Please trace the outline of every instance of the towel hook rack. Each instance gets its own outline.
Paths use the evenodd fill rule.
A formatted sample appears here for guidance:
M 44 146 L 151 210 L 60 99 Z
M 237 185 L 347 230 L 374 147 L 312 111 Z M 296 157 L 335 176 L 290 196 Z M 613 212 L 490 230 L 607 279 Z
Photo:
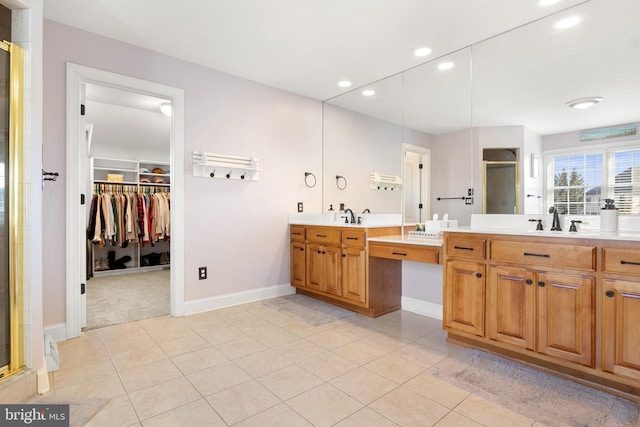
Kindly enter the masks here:
M 316 186 L 317 182 L 316 176 L 312 173 L 310 172 L 305 172 L 305 185 L 310 188 L 314 188 Z M 308 178 L 310 175 L 313 179 L 313 184 L 311 184 L 308 182 Z
M 344 176 L 336 175 L 336 185 L 339 190 L 343 190 L 346 189 L 347 185 L 347 181 L 345 177 Z M 341 186 L 340 182 L 341 178 L 343 181 L 343 185 Z

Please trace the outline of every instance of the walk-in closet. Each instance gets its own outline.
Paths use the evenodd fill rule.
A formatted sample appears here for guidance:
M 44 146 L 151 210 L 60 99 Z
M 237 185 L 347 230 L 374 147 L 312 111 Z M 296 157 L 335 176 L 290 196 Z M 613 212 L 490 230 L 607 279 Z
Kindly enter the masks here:
M 170 314 L 170 250 L 171 228 L 170 220 L 171 198 L 170 141 L 171 124 L 170 105 L 167 101 L 150 96 L 87 83 L 82 124 L 85 130 L 87 146 L 85 167 L 86 243 L 86 325 L 82 326 L 86 330 Z

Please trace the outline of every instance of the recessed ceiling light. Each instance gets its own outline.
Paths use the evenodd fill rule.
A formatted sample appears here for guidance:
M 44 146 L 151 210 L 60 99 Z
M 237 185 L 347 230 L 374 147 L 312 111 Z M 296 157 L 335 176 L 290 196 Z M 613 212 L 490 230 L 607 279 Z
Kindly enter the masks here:
M 566 105 L 572 108 L 579 109 L 586 109 L 594 106 L 601 102 L 604 99 L 601 97 L 587 97 L 573 100 L 567 103 Z
M 565 18 L 557 22 L 554 26 L 557 29 L 564 29 L 572 27 L 578 24 L 581 20 L 582 19 L 578 16 L 572 16 Z
M 366 89 L 362 91 L 362 95 L 365 96 L 373 96 L 375 93 L 376 92 L 372 89 Z
M 431 49 L 427 47 L 421 47 L 423 48 L 419 48 L 414 51 L 414 55 L 418 57 L 424 57 L 429 55 L 432 53 L 432 49 Z
M 342 88 L 347 88 L 351 86 L 352 84 L 352 82 L 347 80 L 343 80 L 343 81 L 338 82 L 338 86 Z
M 454 67 L 454 63 L 449 61 L 445 62 L 443 62 L 439 64 L 437 66 L 439 70 L 448 70 Z
M 557 3 L 561 0 L 539 0 L 538 2 L 539 6 L 549 6 Z

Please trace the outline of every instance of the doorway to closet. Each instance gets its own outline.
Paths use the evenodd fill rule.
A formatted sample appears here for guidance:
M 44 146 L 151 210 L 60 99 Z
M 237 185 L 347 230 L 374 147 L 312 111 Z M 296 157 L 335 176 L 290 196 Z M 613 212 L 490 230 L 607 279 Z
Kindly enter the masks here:
M 66 203 L 67 207 L 66 222 L 66 269 L 67 277 L 66 292 L 67 312 L 65 330 L 67 339 L 79 336 L 86 323 L 86 295 L 88 267 L 95 269 L 94 253 L 89 259 L 86 255 L 88 244 L 87 234 L 88 218 L 93 187 L 92 174 L 99 170 L 107 184 L 121 182 L 124 186 L 126 178 L 128 185 L 140 185 L 141 177 L 147 176 L 151 182 L 155 178 L 162 177 L 170 191 L 171 205 L 169 216 L 171 229 L 171 237 L 169 243 L 170 269 L 170 312 L 172 316 L 184 316 L 184 152 L 184 90 L 177 88 L 75 64 L 67 63 L 67 166 L 66 170 L 67 186 Z M 88 126 L 86 115 L 81 114 L 87 100 L 85 90 L 87 85 L 91 85 L 120 90 L 118 98 L 137 95 L 144 95 L 170 102 L 173 111 L 170 118 L 169 151 L 169 165 L 146 163 L 140 160 L 151 160 L 162 163 L 162 159 L 132 159 L 136 167 L 130 168 L 97 162 L 89 160 L 89 141 L 96 142 L 96 126 Z M 136 268 L 148 261 L 141 261 L 146 254 L 141 247 L 138 253 L 115 255 L 111 265 L 136 262 Z M 156 165 L 169 170 L 168 174 L 152 173 Z M 109 266 L 109 251 L 104 261 L 98 260 L 98 264 Z M 111 182 L 107 174 L 114 175 Z M 153 165 L 152 169 L 145 171 Z
M 86 83 L 83 88 L 85 96 L 83 121 L 86 131 L 87 155 L 83 166 L 87 169 L 86 194 L 91 195 L 87 219 L 86 284 L 86 321 L 82 330 L 87 330 L 156 317 L 170 315 L 170 218 L 171 174 L 170 167 L 171 103 L 165 99 L 101 85 Z

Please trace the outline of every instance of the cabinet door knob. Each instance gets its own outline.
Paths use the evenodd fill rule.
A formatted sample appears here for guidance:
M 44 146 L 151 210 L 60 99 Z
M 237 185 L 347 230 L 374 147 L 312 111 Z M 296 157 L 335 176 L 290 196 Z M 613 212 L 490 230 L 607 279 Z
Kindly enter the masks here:
M 608 297 L 614 297 L 614 295 L 615 295 L 613 291 L 609 290 L 610 291 L 606 291 L 605 294 Z
M 545 282 L 543 281 L 539 281 L 538 284 L 539 287 L 543 287 L 545 286 Z
M 481 273 L 477 273 L 474 275 L 478 278 L 481 278 L 482 276 L 482 274 Z
M 344 253 L 343 252 L 342 257 L 346 257 L 346 254 Z
M 320 250 L 317 251 L 318 254 L 322 254 L 322 251 Z
M 326 251 L 322 251 L 322 254 L 326 254 Z
M 304 248 L 299 248 L 300 251 L 304 251 Z
M 525 282 L 527 285 L 531 285 L 532 284 L 532 280 L 530 279 L 526 279 Z

